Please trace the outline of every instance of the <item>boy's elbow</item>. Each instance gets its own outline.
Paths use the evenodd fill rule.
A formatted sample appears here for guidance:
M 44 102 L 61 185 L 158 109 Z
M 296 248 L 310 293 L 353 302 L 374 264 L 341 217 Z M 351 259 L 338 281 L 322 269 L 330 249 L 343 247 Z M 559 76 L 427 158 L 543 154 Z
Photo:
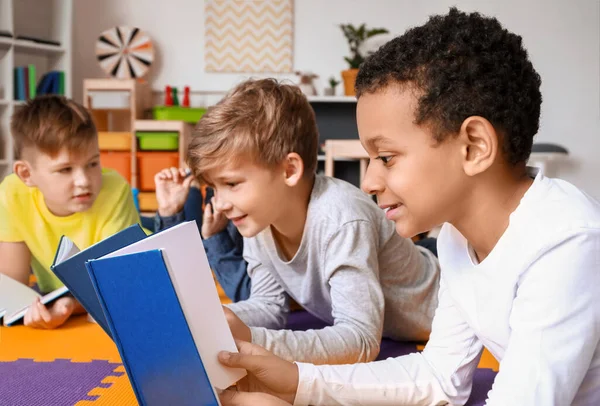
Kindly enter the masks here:
M 358 361 L 361 362 L 370 362 L 375 360 L 378 356 L 380 352 L 380 342 L 370 340 L 371 342 L 367 344 L 366 345 L 367 350 L 365 353 L 364 361 Z
M 372 337 L 367 337 L 361 336 L 359 339 L 359 346 L 357 347 L 357 351 L 354 351 L 352 357 L 346 362 L 353 363 L 359 363 L 370 362 L 375 360 L 379 354 L 380 350 L 380 342 Z

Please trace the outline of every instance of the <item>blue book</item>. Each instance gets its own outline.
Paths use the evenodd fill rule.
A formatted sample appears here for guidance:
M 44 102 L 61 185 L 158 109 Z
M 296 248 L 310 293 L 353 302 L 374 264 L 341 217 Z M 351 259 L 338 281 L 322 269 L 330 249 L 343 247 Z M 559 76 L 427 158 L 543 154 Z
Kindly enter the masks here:
M 85 262 L 89 260 L 99 258 L 116 250 L 120 249 L 145 238 L 146 234 L 139 224 L 135 224 L 81 251 L 75 245 L 68 237 L 62 236 L 51 269 L 64 284 L 70 292 L 110 337 L 110 330 L 86 268 Z
M 193 338 L 171 279 L 161 250 L 151 250 L 131 254 L 89 261 L 86 266 L 108 322 L 113 337 L 140 405 L 194 405 L 217 406 L 219 402 Z
M 25 71 L 23 67 L 14 68 L 16 73 L 14 87 L 15 85 L 16 95 L 15 100 L 26 100 L 25 74 Z

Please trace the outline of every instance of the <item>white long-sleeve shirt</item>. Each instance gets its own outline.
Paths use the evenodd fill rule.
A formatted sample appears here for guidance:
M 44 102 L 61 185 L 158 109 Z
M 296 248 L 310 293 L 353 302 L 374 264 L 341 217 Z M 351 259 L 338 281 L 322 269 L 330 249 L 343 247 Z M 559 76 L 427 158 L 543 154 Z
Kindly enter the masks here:
M 431 337 L 423 352 L 366 364 L 323 366 L 298 363 L 300 378 L 295 405 L 423 405 L 465 404 L 470 394 L 473 376 L 484 346 L 500 361 L 500 370 L 488 395 L 487 405 L 533 406 L 570 405 L 600 406 L 600 205 L 567 182 L 546 178 L 540 172 L 510 218 L 509 226 L 487 258 L 478 264 L 464 237 L 451 225 L 445 224 L 439 236 L 438 248 L 441 270 L 439 304 L 434 317 Z

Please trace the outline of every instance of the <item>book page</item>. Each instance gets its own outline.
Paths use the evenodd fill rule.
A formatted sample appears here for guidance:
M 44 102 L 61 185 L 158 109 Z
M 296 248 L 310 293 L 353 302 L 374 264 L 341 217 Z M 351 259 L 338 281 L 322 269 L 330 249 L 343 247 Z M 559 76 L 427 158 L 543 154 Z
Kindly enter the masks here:
M 102 257 L 106 258 L 156 249 L 163 249 L 163 256 L 187 322 L 201 358 L 212 384 L 219 389 L 224 389 L 232 385 L 246 374 L 245 370 L 228 368 L 219 363 L 216 355 L 221 351 L 237 352 L 236 346 L 224 314 L 213 277 L 196 223 L 192 222 L 186 222 L 152 235 L 141 241 Z
M 59 246 L 54 261 L 53 266 L 57 265 L 63 262 L 69 258 L 80 252 L 79 248 L 75 244 L 75 243 L 66 236 L 63 235 L 60 240 Z
M 0 310 L 4 311 L 6 315 L 10 315 L 32 304 L 36 298 L 41 297 L 41 295 L 32 289 L 25 285 L 3 274 L 0 274 Z

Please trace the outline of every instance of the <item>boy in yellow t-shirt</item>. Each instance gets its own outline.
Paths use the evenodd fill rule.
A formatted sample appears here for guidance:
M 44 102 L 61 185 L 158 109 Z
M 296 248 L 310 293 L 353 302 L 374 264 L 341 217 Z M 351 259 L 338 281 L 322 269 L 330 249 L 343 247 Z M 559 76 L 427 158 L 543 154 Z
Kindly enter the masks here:
M 27 285 L 31 269 L 36 276 L 41 292 L 49 292 L 63 285 L 50 269 L 61 235 L 67 235 L 81 250 L 127 227 L 140 221 L 129 186 L 125 180 L 113 170 L 102 170 L 99 161 L 99 150 L 97 130 L 89 114 L 83 106 L 61 96 L 45 96 L 30 101 L 12 115 L 11 130 L 17 160 L 13 166 L 14 173 L 6 177 L 0 185 L 0 272 Z M 48 307 L 37 301 L 30 307 L 24 319 L 26 325 L 39 328 L 55 328 L 64 323 L 70 316 L 85 311 L 73 297 L 67 296 L 58 300 Z

